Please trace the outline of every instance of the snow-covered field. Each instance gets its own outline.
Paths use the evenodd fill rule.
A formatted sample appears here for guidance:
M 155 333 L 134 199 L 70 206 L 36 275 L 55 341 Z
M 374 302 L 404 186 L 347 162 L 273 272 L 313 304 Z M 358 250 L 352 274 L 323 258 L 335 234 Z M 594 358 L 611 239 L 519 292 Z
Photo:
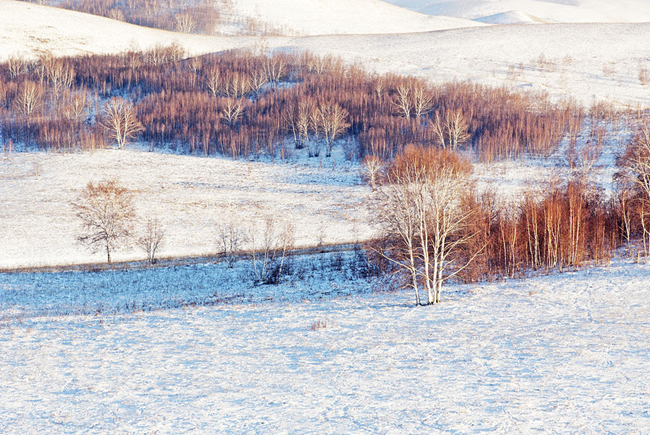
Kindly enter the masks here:
M 253 285 L 249 264 L 197 264 L 167 268 L 56 273 L 0 274 L 0 433 L 448 433 L 650 433 L 650 283 L 650 266 L 616 258 L 611 265 L 521 280 L 446 287 L 441 305 L 415 309 L 410 292 L 384 292 L 386 285 L 360 276 L 352 251 L 293 259 L 289 276 L 278 286 Z M 396 5 L 436 16 L 426 16 L 374 0 L 239 0 L 237 13 L 311 37 L 212 37 L 172 33 L 13 0 L 0 0 L 0 60 L 12 55 L 32 57 L 47 49 L 56 54 L 111 53 L 177 42 L 196 55 L 234 48 L 301 50 L 337 55 L 377 71 L 417 75 L 436 82 L 464 80 L 519 89 L 547 90 L 556 99 L 571 97 L 581 102 L 604 101 L 620 106 L 647 105 L 650 89 L 639 82 L 640 68 L 650 68 L 650 24 L 629 24 L 650 19 L 650 0 L 559 0 L 390 0 Z M 140 218 L 159 217 L 168 236 L 161 256 L 214 254 L 218 224 L 233 222 L 247 227 L 270 216 L 295 224 L 297 245 L 357 242 L 373 235 L 364 204 L 370 190 L 359 183 L 358 164 L 349 162 L 340 143 L 332 159 L 310 160 L 294 154 L 286 163 L 237 161 L 130 150 L 75 154 L 16 153 L 0 156 L 0 268 L 105 261 L 74 242 L 77 226 L 70 203 L 87 182 L 116 177 L 134 191 Z M 561 152 L 550 160 L 528 159 L 475 168 L 480 180 L 515 198 L 522 189 L 568 173 Z M 611 183 L 613 157 L 630 135 L 622 128 L 610 132 L 600 160 L 589 176 L 606 189 Z M 145 255 L 132 248 L 116 254 L 116 261 L 142 259 Z
M 366 239 L 373 233 L 367 223 L 367 209 L 364 202 L 371 190 L 360 182 L 357 164 L 346 161 L 341 147 L 337 147 L 333 157 L 321 160 L 304 158 L 297 154 L 284 163 L 232 161 L 226 158 L 207 158 L 126 150 L 108 150 L 82 154 L 17 153 L 0 157 L 0 268 L 27 266 L 56 265 L 106 261 L 105 255 L 91 253 L 75 241 L 80 227 L 70 203 L 88 183 L 108 179 L 117 179 L 125 186 L 134 191 L 136 211 L 140 219 L 158 218 L 166 230 L 166 241 L 160 256 L 209 255 L 217 252 L 217 229 L 219 225 L 233 223 L 245 230 L 254 226 L 263 227 L 266 217 L 274 217 L 279 223 L 293 223 L 297 246 L 313 246 L 319 243 L 349 243 Z M 144 259 L 144 253 L 132 248 L 115 255 L 116 261 Z
M 119 272 L 19 275 L 0 275 L 3 302 L 0 306 L 0 386 L 0 432 L 10 434 L 41 433 L 461 433 L 481 432 L 512 433 L 646 433 L 650 432 L 649 391 L 650 337 L 647 278 L 650 266 L 616 260 L 611 266 L 518 281 L 449 287 L 441 305 L 415 310 L 411 293 L 369 293 L 365 281 L 346 281 L 334 273 L 315 281 L 296 279 L 272 290 L 230 283 L 210 265 L 183 272 L 162 269 L 126 276 Z M 174 279 L 176 296 L 219 293 L 233 285 L 252 297 L 216 305 L 141 311 L 142 301 L 168 299 L 166 280 Z M 81 298 L 120 307 L 125 295 L 133 302 L 117 313 L 21 316 L 15 313 L 47 306 L 56 292 L 60 311 L 76 312 Z M 312 283 L 331 292 L 314 298 Z M 114 282 L 120 282 L 118 294 L 110 293 Z

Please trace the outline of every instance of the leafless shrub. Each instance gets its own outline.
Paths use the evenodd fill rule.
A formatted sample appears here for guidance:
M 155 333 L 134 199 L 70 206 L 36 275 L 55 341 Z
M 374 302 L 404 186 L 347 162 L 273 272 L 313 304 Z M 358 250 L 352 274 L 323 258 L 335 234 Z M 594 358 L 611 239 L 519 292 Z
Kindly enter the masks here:
M 295 242 L 295 227 L 289 222 L 280 222 L 274 217 L 268 216 L 264 220 L 261 230 L 257 225 L 253 224 L 248 234 L 248 239 L 251 244 L 251 249 L 250 257 L 252 265 L 253 277 L 256 283 L 263 284 L 276 284 L 280 281 L 285 270 L 287 257 L 288 253 L 293 249 Z
M 216 240 L 218 252 L 226 261 L 229 267 L 233 267 L 235 263 L 242 253 L 242 246 L 247 240 L 247 236 L 245 230 L 238 224 L 232 221 L 224 223 L 220 223 L 217 227 Z
M 142 232 L 137 241 L 137 245 L 144 251 L 150 264 L 156 264 L 156 254 L 163 245 L 165 236 L 165 230 L 158 218 L 148 219 Z
M 640 82 L 642 86 L 646 87 L 650 85 L 650 70 L 647 66 L 643 65 L 639 65 L 638 77 Z
M 315 331 L 319 330 L 326 329 L 329 327 L 329 324 L 327 320 L 319 320 L 315 322 L 310 326 L 310 330 Z
M 384 166 L 384 163 L 378 156 L 368 155 L 362 160 L 361 164 L 360 175 L 363 181 L 370 185 L 373 192 L 376 190 L 379 180 L 381 172 Z

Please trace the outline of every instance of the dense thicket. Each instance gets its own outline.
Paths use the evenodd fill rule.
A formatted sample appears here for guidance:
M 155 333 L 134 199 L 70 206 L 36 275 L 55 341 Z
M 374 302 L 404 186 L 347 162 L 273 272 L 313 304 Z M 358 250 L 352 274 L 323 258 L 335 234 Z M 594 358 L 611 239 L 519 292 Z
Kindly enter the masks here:
M 367 154 L 390 160 L 408 144 L 454 149 L 470 148 L 483 160 L 518 156 L 524 153 L 547 155 L 555 150 L 564 137 L 577 137 L 584 115 L 575 104 L 552 105 L 546 96 L 520 93 L 468 83 L 452 83 L 436 86 L 419 79 L 394 75 L 372 75 L 355 66 L 345 66 L 337 59 L 316 57 L 309 54 L 278 53 L 272 56 L 255 55 L 250 52 L 231 52 L 183 60 L 185 54 L 179 45 L 140 52 L 55 59 L 45 54 L 35 63 L 14 59 L 0 65 L 0 123 L 3 141 L 19 142 L 42 149 L 67 150 L 105 146 L 111 133 L 100 127 L 103 108 L 110 98 L 119 97 L 133 102 L 143 128 L 138 138 L 157 147 L 172 147 L 180 152 L 247 157 L 256 154 L 283 155 L 292 148 L 308 148 L 311 156 L 328 155 L 336 139 L 349 138 L 355 146 L 349 157 L 363 158 Z

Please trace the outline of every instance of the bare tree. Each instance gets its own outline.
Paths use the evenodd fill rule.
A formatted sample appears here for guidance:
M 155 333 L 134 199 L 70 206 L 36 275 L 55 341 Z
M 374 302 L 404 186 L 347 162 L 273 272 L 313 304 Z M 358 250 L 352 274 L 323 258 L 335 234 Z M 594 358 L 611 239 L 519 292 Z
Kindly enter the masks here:
M 264 220 L 264 224 L 261 230 L 255 225 L 252 225 L 248 236 L 248 240 L 251 244 L 251 251 L 250 256 L 253 269 L 253 277 L 257 283 L 266 284 L 275 284 L 279 282 L 284 271 L 286 259 L 289 252 L 293 248 L 295 241 L 295 229 L 293 225 L 289 223 L 283 223 L 268 215 Z
M 17 108 L 24 116 L 29 117 L 33 114 L 40 108 L 43 106 L 43 92 L 41 87 L 36 83 L 27 80 L 22 86 L 15 101 Z
M 624 169 L 629 173 L 630 178 L 643 193 L 646 199 L 650 200 L 650 127 L 644 127 L 639 130 L 629 145 L 623 158 Z
M 466 142 L 470 137 L 468 130 L 468 125 L 463 114 L 459 111 L 450 111 L 445 114 L 444 118 L 440 116 L 440 113 L 436 112 L 430 126 L 437 141 L 439 146 L 443 148 L 448 148 L 455 150 Z
M 366 181 L 370 185 L 373 192 L 376 191 L 377 186 L 378 182 L 378 178 L 384 166 L 384 162 L 378 157 L 373 155 L 368 155 L 362 160 L 361 165 L 360 173 L 362 180 Z
M 238 257 L 242 252 L 242 245 L 246 242 L 247 238 L 246 232 L 242 228 L 241 226 L 233 221 L 231 221 L 217 225 L 216 241 L 218 251 L 225 259 L 229 267 L 233 267 L 234 264 Z
M 343 133 L 350 125 L 347 121 L 349 115 L 348 111 L 337 104 L 321 106 L 319 110 L 319 120 L 320 130 L 324 136 L 326 147 L 326 157 L 331 157 L 332 145 L 335 139 Z
M 152 219 L 148 219 L 141 235 L 137 240 L 137 244 L 146 254 L 150 264 L 156 264 L 156 253 L 163 244 L 165 235 L 165 231 L 160 221 L 156 218 Z
M 226 97 L 239 98 L 249 93 L 251 89 L 250 85 L 250 81 L 247 75 L 243 73 L 236 72 L 229 74 L 225 77 L 222 89 L 223 92 Z
M 411 119 L 411 90 L 409 86 L 405 85 L 401 85 L 397 87 L 397 95 L 393 103 L 398 113 L 402 116 L 407 119 Z
M 131 236 L 135 213 L 132 194 L 128 189 L 120 185 L 117 180 L 105 180 L 96 184 L 91 182 L 83 189 L 76 200 L 71 203 L 76 215 L 80 219 L 82 227 L 81 233 L 77 238 L 79 242 L 88 246 L 92 252 L 105 251 L 107 256 L 107 262 L 111 264 L 111 253 L 118 248 Z
M 470 137 L 468 130 L 468 124 L 463 114 L 459 111 L 448 112 L 446 117 L 445 126 L 449 140 L 449 144 L 452 150 L 456 150 L 459 146 L 464 144 Z
M 267 57 L 264 63 L 263 68 L 269 82 L 275 84 L 279 82 L 284 76 L 286 72 L 287 65 L 287 61 L 285 57 L 281 55 L 272 55 L 274 56 Z
M 89 105 L 88 96 L 86 91 L 81 91 L 75 93 L 69 98 L 67 103 L 64 107 L 64 115 L 69 119 L 73 121 L 80 122 L 84 121 L 88 116 Z
M 619 158 L 617 163 L 621 166 L 621 170 L 616 175 L 620 184 L 629 184 L 635 187 L 639 195 L 640 203 L 637 209 L 643 233 L 644 256 L 650 254 L 650 226 L 647 222 L 647 218 L 650 214 L 648 211 L 648 201 L 650 201 L 650 127 L 643 125 L 637 132 L 629 143 L 623 156 Z M 620 195 L 618 199 L 623 199 Z
M 7 65 L 9 74 L 9 78 L 13 80 L 20 75 L 25 73 L 29 71 L 29 63 L 24 58 L 16 56 L 12 56 L 7 59 Z
M 174 15 L 175 27 L 175 31 L 183 33 L 191 33 L 195 31 L 196 25 L 194 19 L 191 14 L 187 13 L 188 12 L 185 12 Z
M 220 70 L 217 68 L 210 68 L 206 73 L 206 83 L 209 90 L 213 96 L 217 96 L 220 92 L 222 84 L 221 79 Z
M 46 77 L 53 87 L 56 94 L 60 93 L 65 88 L 70 88 L 72 85 L 75 78 L 75 71 L 71 66 L 59 59 L 44 63 L 46 70 Z
M 256 96 L 260 93 L 262 89 L 268 82 L 267 76 L 265 72 L 261 69 L 256 69 L 251 73 L 248 81 L 248 85 L 250 89 Z
M 242 117 L 244 112 L 244 105 L 242 100 L 236 100 L 232 98 L 227 98 L 225 107 L 222 110 L 220 114 L 221 119 L 228 125 L 233 126 L 237 124 Z
M 105 104 L 102 115 L 101 124 L 108 132 L 110 137 L 117 143 L 119 149 L 123 149 L 126 143 L 137 136 L 143 130 L 143 126 L 138 120 L 136 114 L 136 110 L 131 103 L 119 97 L 115 97 Z
M 379 192 L 380 198 L 375 210 L 378 221 L 388 242 L 388 249 L 383 249 L 378 252 L 409 275 L 411 284 L 416 293 L 416 303 L 420 303 L 418 282 L 427 293 L 427 304 L 439 303 L 443 283 L 457 275 L 470 264 L 482 249 L 472 253 L 464 260 L 456 253 L 476 235 L 468 226 L 474 210 L 464 205 L 463 198 L 471 196 L 474 189 L 470 179 L 470 164 L 455 154 L 447 151 L 410 147 L 395 162 L 387 172 L 387 182 L 383 183 Z
M 430 94 L 422 84 L 416 84 L 412 89 L 413 110 L 413 114 L 417 119 L 428 113 L 432 110 L 433 106 L 433 98 Z

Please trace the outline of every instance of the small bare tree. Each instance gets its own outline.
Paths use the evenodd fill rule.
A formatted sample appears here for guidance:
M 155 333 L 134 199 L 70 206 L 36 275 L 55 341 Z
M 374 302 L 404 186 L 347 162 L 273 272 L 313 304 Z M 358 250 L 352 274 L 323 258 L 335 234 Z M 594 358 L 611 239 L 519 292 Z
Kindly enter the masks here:
M 267 57 L 263 65 L 263 68 L 269 83 L 277 84 L 284 76 L 286 72 L 287 66 L 287 61 L 285 57 L 281 55 L 272 55 L 274 56 Z
M 210 68 L 206 73 L 206 84 L 208 89 L 213 96 L 217 96 L 220 92 L 222 85 L 220 70 L 217 68 Z
M 137 244 L 146 254 L 150 264 L 156 264 L 156 254 L 163 244 L 165 235 L 165 230 L 161 223 L 156 217 L 152 219 L 148 219 L 141 235 L 137 240 Z
M 373 192 L 377 190 L 378 178 L 384 166 L 383 161 L 379 157 L 372 155 L 368 155 L 361 161 L 360 177 L 370 185 Z
M 412 107 L 411 102 L 411 90 L 409 86 L 403 85 L 397 86 L 397 94 L 393 104 L 398 113 L 402 116 L 407 119 L 411 119 L 411 111 Z
M 264 219 L 264 225 L 260 232 L 254 224 L 249 233 L 248 239 L 251 243 L 251 252 L 250 256 L 252 264 L 254 280 L 258 283 L 265 284 L 275 284 L 279 282 L 284 271 L 286 259 L 289 252 L 293 248 L 295 241 L 295 229 L 293 225 L 289 223 L 281 223 L 275 218 L 269 216 Z
M 416 118 L 420 118 L 431 111 L 433 107 L 433 97 L 429 94 L 424 85 L 420 83 L 416 85 L 412 88 L 413 113 Z
M 29 64 L 24 58 L 16 56 L 12 56 L 7 59 L 7 66 L 9 74 L 9 78 L 13 80 L 20 75 L 29 72 Z
M 229 267 L 233 267 L 235 262 L 242 252 L 242 245 L 247 241 L 247 236 L 244 230 L 238 224 L 232 221 L 217 225 L 216 238 L 216 242 L 218 251 L 225 259 Z
M 639 128 L 639 130 L 629 145 L 623 158 L 624 162 L 624 168 L 629 174 L 630 178 L 641 191 L 646 199 L 650 200 L 650 127 Z
M 196 27 L 195 21 L 191 14 L 187 12 L 185 12 L 174 15 L 175 25 L 175 31 L 183 33 L 193 33 Z
M 136 137 L 144 129 L 142 125 L 138 120 L 136 114 L 136 110 L 133 104 L 119 97 L 115 97 L 105 104 L 100 123 L 107 131 L 109 135 L 117 144 L 119 149 L 123 149 L 126 143 Z
M 85 120 L 88 116 L 89 109 L 89 105 L 88 96 L 86 91 L 81 91 L 73 94 L 69 98 L 63 109 L 65 117 L 73 121 L 77 122 L 81 122 Z
M 53 88 L 56 94 L 60 93 L 65 88 L 70 88 L 74 82 L 75 76 L 75 71 L 71 66 L 61 60 L 57 60 L 45 63 L 45 69 L 46 76 Z
M 97 183 L 89 182 L 75 201 L 71 203 L 76 215 L 80 219 L 82 227 L 81 233 L 77 238 L 79 242 L 89 247 L 92 252 L 105 251 L 107 256 L 107 262 L 111 264 L 111 253 L 120 247 L 131 236 L 133 223 L 135 219 L 135 212 L 132 193 L 126 188 L 120 185 L 117 180 L 107 180 Z

